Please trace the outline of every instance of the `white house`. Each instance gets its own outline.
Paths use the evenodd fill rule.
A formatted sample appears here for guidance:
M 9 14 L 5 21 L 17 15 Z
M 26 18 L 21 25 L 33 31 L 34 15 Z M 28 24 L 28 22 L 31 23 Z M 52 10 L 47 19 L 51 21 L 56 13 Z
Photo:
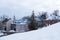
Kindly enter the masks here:
M 10 31 L 11 28 L 12 20 L 10 20 L 6 22 L 6 30 L 7 32 Z
M 27 20 L 23 21 L 24 20 L 19 20 L 22 22 L 18 23 L 20 22 L 16 23 L 16 32 L 24 32 L 28 31 L 28 27 Z
M 16 32 L 24 32 L 28 31 L 28 24 L 26 23 L 19 23 L 21 24 L 16 24 Z

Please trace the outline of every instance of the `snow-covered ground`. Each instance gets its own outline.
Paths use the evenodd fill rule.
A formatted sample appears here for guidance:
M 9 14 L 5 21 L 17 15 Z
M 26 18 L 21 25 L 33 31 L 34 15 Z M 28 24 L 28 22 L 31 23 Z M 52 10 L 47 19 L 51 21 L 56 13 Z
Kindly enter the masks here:
M 7 36 L 3 37 L 0 37 L 0 40 L 60 40 L 60 22 L 55 24 L 54 24 L 50 26 L 40 29 L 28 32 L 22 33 L 18 33 Z

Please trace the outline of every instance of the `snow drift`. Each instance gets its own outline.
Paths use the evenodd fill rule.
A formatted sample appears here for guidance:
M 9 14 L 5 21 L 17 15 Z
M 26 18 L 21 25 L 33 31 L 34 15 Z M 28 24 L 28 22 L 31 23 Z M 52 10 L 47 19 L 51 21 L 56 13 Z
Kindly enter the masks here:
M 18 33 L 7 36 L 4 37 L 0 37 L 0 40 L 60 40 L 60 23 L 55 23 L 57 24 L 54 24 L 50 26 L 40 29 L 33 31 L 22 33 Z

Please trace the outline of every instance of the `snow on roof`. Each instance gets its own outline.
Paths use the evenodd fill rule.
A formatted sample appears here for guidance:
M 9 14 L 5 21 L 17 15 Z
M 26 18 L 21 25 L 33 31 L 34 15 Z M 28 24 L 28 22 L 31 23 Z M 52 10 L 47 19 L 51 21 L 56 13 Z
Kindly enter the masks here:
M 49 17 L 45 20 L 52 20 L 52 17 Z
M 16 32 L 14 30 L 10 30 L 9 32 Z
M 45 20 L 49 20 L 60 19 L 60 16 L 51 15 Z
M 34 19 L 37 21 L 41 21 L 38 17 Z
M 1 33 L 0 32 L 0 36 L 5 34 Z
M 21 24 L 25 24 L 26 25 L 28 23 L 19 23 Z
M 55 24 L 54 24 L 50 26 L 40 29 L 28 32 L 22 33 L 18 33 L 7 36 L 3 37 L 0 37 L 0 40 L 60 40 L 60 22 Z

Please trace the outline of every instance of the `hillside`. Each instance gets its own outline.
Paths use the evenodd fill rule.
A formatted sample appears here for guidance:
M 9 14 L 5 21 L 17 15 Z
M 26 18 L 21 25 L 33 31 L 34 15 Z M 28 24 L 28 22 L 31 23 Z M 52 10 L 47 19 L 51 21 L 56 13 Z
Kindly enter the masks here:
M 0 37 L 0 40 L 60 40 L 60 23 L 55 23 L 57 24 L 54 24 L 50 26 L 40 29 L 28 32 L 22 33 L 18 33 L 7 36 L 3 37 Z

